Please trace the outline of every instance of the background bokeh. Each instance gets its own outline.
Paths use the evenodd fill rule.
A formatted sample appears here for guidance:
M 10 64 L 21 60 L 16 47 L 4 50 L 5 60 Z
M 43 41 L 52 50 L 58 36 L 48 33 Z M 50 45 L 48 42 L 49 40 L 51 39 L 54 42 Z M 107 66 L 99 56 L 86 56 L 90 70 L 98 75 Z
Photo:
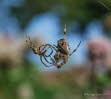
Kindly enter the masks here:
M 48 1 L 40 0 L 0 0 L 0 99 L 111 99 L 111 0 L 46 0 Z M 67 31 L 66 38 L 71 48 L 71 52 L 78 45 L 79 41 L 83 41 L 78 49 L 69 59 L 67 63 L 63 66 L 59 70 L 54 66 L 48 68 L 43 65 L 40 60 L 38 55 L 35 55 L 30 48 L 29 49 L 26 43 L 26 35 L 30 35 L 31 39 L 35 43 L 37 47 L 43 44 L 49 43 L 50 44 L 57 44 L 57 40 L 63 37 L 64 24 L 67 24 Z

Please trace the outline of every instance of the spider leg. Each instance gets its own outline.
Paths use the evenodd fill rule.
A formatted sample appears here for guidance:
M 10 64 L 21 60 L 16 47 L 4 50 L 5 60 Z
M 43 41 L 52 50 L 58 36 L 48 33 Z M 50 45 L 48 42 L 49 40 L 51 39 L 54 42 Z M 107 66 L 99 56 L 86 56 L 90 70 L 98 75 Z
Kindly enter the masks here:
M 50 57 L 48 56 L 52 55 L 53 51 L 51 47 L 51 53 L 49 55 L 45 55 L 46 57 Z
M 73 52 L 68 55 L 71 56 L 75 51 L 76 53 L 76 51 L 80 45 L 81 44 L 81 40 L 78 45 L 74 50 Z
M 64 34 L 63 38 L 65 38 L 66 34 L 66 23 L 64 26 Z
M 39 55 L 39 51 L 38 48 L 34 47 L 36 46 L 31 42 L 30 36 L 26 36 L 26 42 L 28 46 L 32 49 L 34 53 Z
M 68 61 L 65 61 L 65 60 L 60 64 L 56 64 L 61 61 L 63 60 L 61 59 L 57 61 L 56 61 L 52 58 L 50 56 L 50 58 L 53 63 L 53 65 L 55 65 L 58 69 Z
M 28 41 L 28 37 L 26 35 L 26 42 L 29 47 L 31 47 Z
M 60 53 L 59 59 L 56 60 L 56 59 L 51 58 L 51 55 L 50 58 L 51 62 L 52 60 L 53 65 L 55 65 L 58 69 L 63 66 L 63 65 L 67 63 L 69 57 L 67 55 L 61 54 Z
M 52 47 L 49 44 L 46 44 L 39 47 L 39 51 L 41 49 L 42 52 L 47 46 L 49 47 L 43 52 L 45 54 L 46 52 L 50 47 L 51 51 L 49 55 L 45 55 L 46 57 L 49 57 L 53 53 L 53 50 Z M 41 49 L 42 46 L 43 48 Z M 43 46 L 44 46 L 44 47 Z
M 46 62 L 50 64 L 53 64 L 51 66 L 54 64 L 50 62 L 45 58 L 47 57 L 43 56 Z
M 53 66 L 51 65 L 49 66 L 44 63 L 42 59 L 42 56 L 40 56 L 40 59 L 43 64 L 47 67 Z
M 56 45 L 52 46 L 54 45 L 46 44 L 55 50 L 57 53 Z
M 46 48 L 47 44 L 44 45 L 41 45 L 39 48 L 40 51 L 43 51 Z M 43 47 L 43 48 L 42 47 Z M 42 49 L 41 49 L 42 48 Z
M 53 52 L 53 48 L 57 53 L 57 48 L 56 50 L 55 46 L 48 44 L 46 44 L 41 46 L 40 45 L 39 49 L 44 46 L 45 47 L 41 50 L 43 50 L 47 47 L 45 46 L 49 46 L 50 50 L 51 48 L 51 53 L 45 57 L 49 57 Z
M 60 59 L 59 59 L 57 63 L 60 62 L 62 62 L 60 64 L 56 64 L 56 66 L 58 69 L 62 67 L 63 65 L 67 63 L 68 59 L 68 57 L 66 56 L 64 57 Z
M 26 36 L 26 41 L 27 45 L 31 48 L 34 48 L 34 46 L 31 41 L 30 36 Z M 29 40 L 29 41 L 28 42 L 28 40 Z
M 57 46 L 53 44 L 54 47 L 57 48 L 59 48 Z
M 46 49 L 48 50 L 49 47 L 51 49 L 51 53 L 48 55 L 45 56 L 48 57 L 51 55 L 52 55 L 53 51 L 52 47 L 48 44 L 45 46 L 50 46 Z
M 62 63 L 58 64 L 57 67 L 58 69 L 62 66 L 67 63 L 68 59 L 64 59 Z
M 51 60 L 53 65 L 57 66 L 57 65 L 56 61 L 52 58 L 51 57 L 50 55 L 50 60 Z
M 61 60 L 61 59 L 57 62 L 55 62 L 55 60 L 51 58 L 52 63 L 53 61 L 53 65 L 55 65 L 58 69 L 63 66 L 63 65 L 67 63 L 68 59 L 63 59 Z M 64 60 L 63 61 L 63 62 L 59 64 L 56 64 L 61 61 Z

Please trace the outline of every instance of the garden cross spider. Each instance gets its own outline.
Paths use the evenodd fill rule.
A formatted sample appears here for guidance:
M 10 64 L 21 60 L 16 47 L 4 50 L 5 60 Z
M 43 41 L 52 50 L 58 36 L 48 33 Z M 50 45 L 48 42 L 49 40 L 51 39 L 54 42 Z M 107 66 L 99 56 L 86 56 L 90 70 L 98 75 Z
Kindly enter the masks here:
M 53 59 L 50 55 L 50 58 L 53 64 L 54 65 L 58 68 L 59 68 L 63 65 L 67 63 L 69 57 L 77 50 L 81 43 L 81 40 L 78 45 L 73 51 L 73 52 L 70 53 L 70 47 L 68 43 L 65 39 L 66 31 L 66 26 L 65 24 L 64 31 L 64 37 L 61 39 L 57 41 L 57 46 L 55 45 L 54 44 L 52 48 L 56 51 L 56 52 L 54 56 L 54 57 Z
M 51 63 L 49 62 L 48 61 L 46 57 L 50 57 L 50 56 L 53 52 L 53 50 L 51 46 L 49 45 L 51 44 L 46 44 L 39 47 L 38 48 L 36 47 L 35 46 L 31 41 L 30 37 L 28 36 L 26 36 L 26 41 L 27 45 L 31 48 L 34 53 L 39 55 L 40 57 L 41 62 L 47 67 L 49 67 L 53 65 L 47 66 L 43 61 L 43 57 L 46 62 Z M 46 55 L 46 53 L 49 48 L 51 49 L 51 51 L 49 55 Z M 47 50 L 46 48 L 47 46 Z

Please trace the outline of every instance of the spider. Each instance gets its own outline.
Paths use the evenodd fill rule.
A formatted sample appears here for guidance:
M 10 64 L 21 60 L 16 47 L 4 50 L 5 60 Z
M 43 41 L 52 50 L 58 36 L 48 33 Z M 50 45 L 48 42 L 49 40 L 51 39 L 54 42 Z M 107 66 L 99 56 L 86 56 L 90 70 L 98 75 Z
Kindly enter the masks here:
M 47 67 L 49 67 L 53 65 L 48 65 L 50 66 L 46 65 L 43 61 L 43 57 L 45 61 L 49 63 L 50 63 L 47 59 L 47 57 L 51 57 L 50 56 L 53 52 L 53 50 L 50 44 L 46 44 L 39 47 L 38 48 L 36 47 L 35 46 L 31 41 L 30 37 L 28 36 L 26 36 L 26 41 L 27 45 L 31 48 L 34 53 L 39 55 L 40 57 L 41 62 Z M 49 48 L 51 49 L 51 51 L 49 55 L 46 55 L 46 53 Z M 47 48 L 47 49 L 44 48 L 48 47 Z
M 70 53 L 70 47 L 68 43 L 65 39 L 66 33 L 66 26 L 65 24 L 64 31 L 64 37 L 61 39 L 57 41 L 57 46 L 55 45 L 46 44 L 41 46 L 37 48 L 32 43 L 29 36 L 27 37 L 26 41 L 28 45 L 33 51 L 34 53 L 39 55 L 40 57 L 41 62 L 47 67 L 49 67 L 55 65 L 58 69 L 64 65 L 65 64 L 66 64 L 70 56 L 77 50 L 81 43 L 81 40 L 77 47 L 73 50 L 74 51 Z M 46 53 L 49 48 L 51 49 L 51 51 L 49 55 L 46 55 Z M 45 61 L 51 65 L 46 65 L 43 61 L 43 57 Z M 52 59 L 51 55 L 53 54 L 53 50 L 56 52 L 54 56 L 53 57 Z M 48 61 L 47 58 L 50 57 L 50 60 L 51 62 Z M 44 48 L 49 47 L 46 49 Z
M 81 44 L 81 40 L 78 45 L 73 51 L 73 52 L 70 53 L 70 47 L 68 43 L 65 39 L 66 31 L 66 26 L 65 24 L 64 31 L 64 37 L 61 39 L 57 41 L 57 46 L 55 45 L 51 46 L 56 52 L 54 56 L 54 57 L 53 59 L 50 55 L 50 58 L 52 62 L 52 64 L 56 66 L 58 68 L 59 68 L 65 64 L 66 64 L 70 56 L 75 52 L 76 52 L 76 51 L 80 45 Z M 50 62 L 50 64 L 51 64 L 51 63 Z

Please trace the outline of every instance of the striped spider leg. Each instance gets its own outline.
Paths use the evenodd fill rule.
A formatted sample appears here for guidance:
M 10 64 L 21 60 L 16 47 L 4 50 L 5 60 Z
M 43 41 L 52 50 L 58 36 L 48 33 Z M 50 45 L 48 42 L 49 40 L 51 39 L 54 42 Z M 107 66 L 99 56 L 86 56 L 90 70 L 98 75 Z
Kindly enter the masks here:
M 45 44 L 37 48 L 38 47 L 34 47 L 36 46 L 31 42 L 31 40 L 29 36 L 26 37 L 26 42 L 29 47 L 31 48 L 34 53 L 39 55 L 40 57 L 41 62 L 47 67 L 49 67 L 53 65 L 49 65 L 49 66 L 44 63 L 43 60 L 44 59 L 47 63 L 51 63 L 47 60 L 47 57 L 51 57 L 50 56 L 53 52 L 52 46 L 51 48 L 49 45 L 50 44 Z M 51 51 L 49 55 L 46 55 L 46 53 L 49 48 L 51 49 Z M 47 50 L 46 48 L 47 46 Z

